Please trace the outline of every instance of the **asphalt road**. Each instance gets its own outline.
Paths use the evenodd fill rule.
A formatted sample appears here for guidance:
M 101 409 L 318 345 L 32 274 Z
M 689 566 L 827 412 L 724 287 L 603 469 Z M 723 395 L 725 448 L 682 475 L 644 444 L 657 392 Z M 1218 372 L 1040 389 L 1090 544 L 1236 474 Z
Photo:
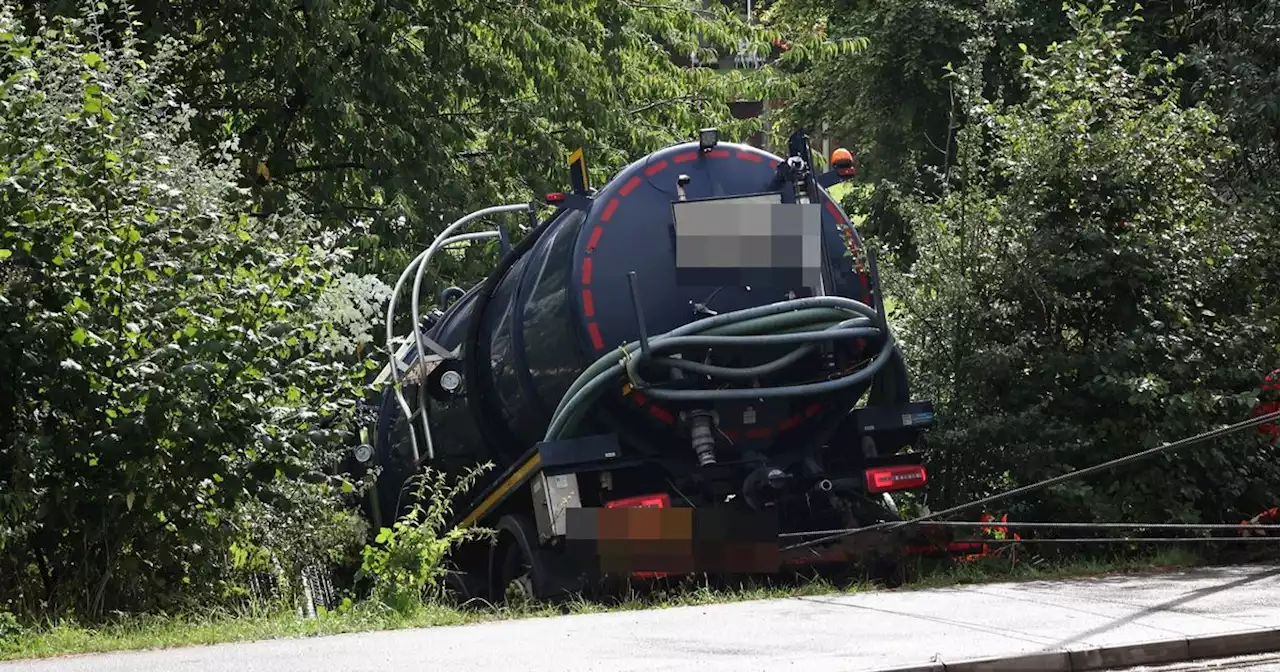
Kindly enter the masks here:
M 238 672 L 314 672 L 515 670 L 545 672 L 749 672 L 755 670 L 792 670 L 845 672 L 1043 652 L 1059 652 L 1280 627 L 1280 567 L 1236 567 L 1152 575 L 785 599 L 644 611 L 581 615 L 435 628 L 91 656 L 0 664 L 0 672 L 187 672 L 223 670 Z

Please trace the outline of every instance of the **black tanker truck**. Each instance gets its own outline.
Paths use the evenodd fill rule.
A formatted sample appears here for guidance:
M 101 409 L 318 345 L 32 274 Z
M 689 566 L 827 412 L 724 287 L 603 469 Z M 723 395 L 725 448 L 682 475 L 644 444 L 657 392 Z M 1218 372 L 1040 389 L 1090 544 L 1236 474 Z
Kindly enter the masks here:
M 456 588 L 498 602 L 515 590 L 537 599 L 554 597 L 603 576 L 775 572 L 795 563 L 852 562 L 894 555 L 845 541 L 788 550 L 798 533 L 854 527 L 898 519 L 891 493 L 925 486 L 926 473 L 918 452 L 908 451 L 934 419 L 931 403 L 911 400 L 907 369 L 884 314 L 875 260 L 826 189 L 857 173 L 849 151 L 834 151 L 829 172 L 817 174 L 805 132 L 793 134 L 785 157 L 720 139 L 714 128 L 689 141 L 641 157 L 597 190 L 590 187 L 581 150 L 570 158 L 571 189 L 538 202 L 482 208 L 448 227 L 403 271 L 387 313 L 387 349 L 395 354 L 379 379 L 386 384 L 364 460 L 379 468 L 373 513 L 386 524 L 406 508 L 405 480 L 426 468 L 458 475 L 488 461 L 494 465 L 456 508 L 454 524 L 494 529 L 496 537 L 453 552 Z M 422 303 L 426 271 L 433 256 L 452 245 L 496 237 L 503 257 L 486 279 L 468 290 L 445 288 L 430 311 Z M 501 225 L 471 226 L 494 216 L 516 214 L 529 226 L 514 246 Z M 413 329 L 401 346 L 392 327 L 401 310 L 411 314 Z

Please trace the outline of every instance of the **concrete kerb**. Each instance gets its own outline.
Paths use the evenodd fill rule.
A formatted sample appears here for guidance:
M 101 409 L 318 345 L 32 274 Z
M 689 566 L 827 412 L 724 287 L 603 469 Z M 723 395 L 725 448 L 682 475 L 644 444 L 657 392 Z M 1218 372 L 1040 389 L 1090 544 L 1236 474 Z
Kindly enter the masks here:
M 1118 669 L 1143 665 L 1156 665 L 1276 652 L 1280 650 L 1280 628 L 1269 628 L 1235 633 L 1182 638 L 1127 645 L 1101 647 L 1057 652 L 1048 652 L 952 662 L 934 662 L 899 667 L 878 669 L 873 672 L 1088 672 Z

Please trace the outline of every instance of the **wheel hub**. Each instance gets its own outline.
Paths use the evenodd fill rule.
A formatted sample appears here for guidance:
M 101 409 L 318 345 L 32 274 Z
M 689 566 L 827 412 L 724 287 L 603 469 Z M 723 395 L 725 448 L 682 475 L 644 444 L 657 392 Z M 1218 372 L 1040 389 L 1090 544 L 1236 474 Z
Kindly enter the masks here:
M 527 603 L 532 601 L 534 596 L 532 581 L 527 572 L 510 580 L 505 587 L 504 594 L 504 601 L 508 603 Z

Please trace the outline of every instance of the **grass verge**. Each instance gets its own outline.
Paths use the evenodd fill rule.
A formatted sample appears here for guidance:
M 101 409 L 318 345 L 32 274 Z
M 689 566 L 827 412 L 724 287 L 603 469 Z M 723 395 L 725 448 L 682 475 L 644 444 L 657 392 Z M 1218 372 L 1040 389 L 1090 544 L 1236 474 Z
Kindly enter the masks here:
M 761 599 L 867 591 L 878 589 L 866 583 L 836 584 L 818 577 L 801 577 L 764 584 L 756 582 L 719 586 L 690 579 L 644 593 L 635 592 L 609 604 L 579 600 L 555 607 L 456 608 L 439 605 L 423 605 L 407 613 L 398 613 L 371 602 L 305 619 L 290 611 L 255 611 L 211 613 L 198 617 L 154 617 L 126 619 L 109 625 L 90 628 L 68 623 L 49 624 L 36 628 L 0 630 L 0 660 L 39 658 L 73 654 L 149 649 L 282 638 L 311 637 L 355 632 L 455 625 L 507 619 L 714 604 Z M 1180 569 L 1203 564 L 1202 558 L 1191 551 L 1169 549 L 1146 554 L 1117 557 L 1052 561 L 1029 555 L 1016 564 L 998 557 L 962 564 L 918 564 L 909 569 L 909 578 L 902 590 L 924 589 L 978 583 L 1071 578 Z

